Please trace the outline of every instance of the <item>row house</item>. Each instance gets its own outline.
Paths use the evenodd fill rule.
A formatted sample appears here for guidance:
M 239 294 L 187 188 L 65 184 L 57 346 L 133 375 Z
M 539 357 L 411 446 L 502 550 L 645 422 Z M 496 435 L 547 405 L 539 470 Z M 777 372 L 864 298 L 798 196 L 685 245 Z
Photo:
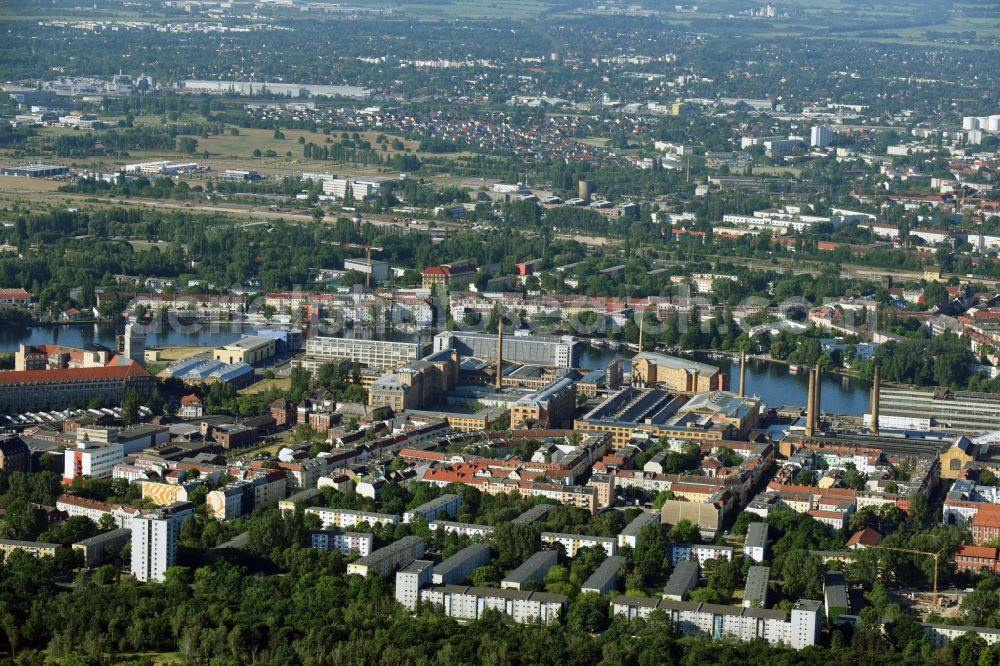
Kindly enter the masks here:
M 66 513 L 69 517 L 80 516 L 88 518 L 96 524 L 100 524 L 102 519 L 106 516 L 110 516 L 119 528 L 130 528 L 133 518 L 140 514 L 140 509 L 120 504 L 111 504 L 65 494 L 58 497 L 56 501 L 56 509 Z
M 246 307 L 246 300 L 244 296 L 231 295 L 160 293 L 149 292 L 136 294 L 132 300 L 132 307 L 141 306 L 154 313 L 163 310 L 172 314 L 206 320 L 217 319 L 225 320 L 245 313 Z

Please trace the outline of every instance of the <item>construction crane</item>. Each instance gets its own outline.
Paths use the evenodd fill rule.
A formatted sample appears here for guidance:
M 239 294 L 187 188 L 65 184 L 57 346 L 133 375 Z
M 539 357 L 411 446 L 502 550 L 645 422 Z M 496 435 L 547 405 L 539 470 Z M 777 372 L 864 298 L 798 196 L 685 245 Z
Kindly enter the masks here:
M 936 552 L 923 551 L 914 549 L 877 545 L 870 548 L 890 551 L 922 555 L 933 557 L 934 561 L 933 592 L 934 604 L 938 603 L 939 594 L 938 589 L 938 576 L 939 560 L 942 553 L 943 549 Z
M 366 244 L 361 244 L 345 242 L 334 243 L 340 247 L 365 250 L 366 254 L 367 271 L 366 276 L 366 287 L 371 287 L 372 271 L 372 263 L 371 254 L 373 250 L 379 252 L 383 251 L 383 247 L 374 246 Z

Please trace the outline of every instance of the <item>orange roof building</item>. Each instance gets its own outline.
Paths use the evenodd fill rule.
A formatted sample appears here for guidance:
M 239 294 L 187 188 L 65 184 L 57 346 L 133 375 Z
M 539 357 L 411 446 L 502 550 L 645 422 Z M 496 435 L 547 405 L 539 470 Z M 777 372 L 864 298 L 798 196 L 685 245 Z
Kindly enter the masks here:
M 65 368 L 46 370 L 29 370 L 0 372 L 0 411 L 11 413 L 45 409 L 61 409 L 74 405 L 89 403 L 95 399 L 117 405 L 121 404 L 128 389 L 135 390 L 141 398 L 149 397 L 155 388 L 156 381 L 143 367 L 133 362 L 125 364 L 88 368 Z

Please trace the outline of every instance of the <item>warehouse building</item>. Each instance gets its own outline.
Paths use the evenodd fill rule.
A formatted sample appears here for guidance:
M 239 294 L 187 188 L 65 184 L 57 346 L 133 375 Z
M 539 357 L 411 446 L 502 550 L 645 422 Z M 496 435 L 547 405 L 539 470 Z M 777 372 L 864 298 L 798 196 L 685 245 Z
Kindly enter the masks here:
M 582 343 L 571 336 L 544 336 L 524 335 L 516 334 L 504 337 L 502 352 L 504 361 L 545 367 L 570 368 L 578 367 L 583 347 Z M 434 336 L 434 352 L 450 349 L 456 349 L 462 357 L 496 358 L 498 346 L 498 335 L 477 332 L 445 331 Z

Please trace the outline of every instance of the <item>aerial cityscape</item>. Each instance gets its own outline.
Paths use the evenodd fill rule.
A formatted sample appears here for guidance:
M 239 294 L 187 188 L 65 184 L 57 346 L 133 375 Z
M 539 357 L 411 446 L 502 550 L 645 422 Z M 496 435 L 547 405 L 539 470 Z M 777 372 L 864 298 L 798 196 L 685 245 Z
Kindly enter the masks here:
M 705 0 L 695 5 L 642 0 L 121 0 L 0 0 L 0 666 L 485 664 L 1000 666 L 1000 5 L 994 0 Z

